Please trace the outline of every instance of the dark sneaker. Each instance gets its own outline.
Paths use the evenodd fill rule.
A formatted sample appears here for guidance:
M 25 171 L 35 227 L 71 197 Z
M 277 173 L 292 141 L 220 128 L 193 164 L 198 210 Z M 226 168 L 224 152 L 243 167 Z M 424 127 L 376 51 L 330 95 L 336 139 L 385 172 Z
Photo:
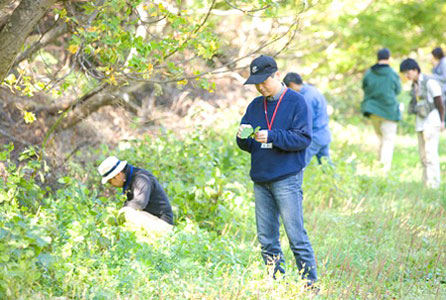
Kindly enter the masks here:
M 304 289 L 308 292 L 316 296 L 317 295 L 319 294 L 320 290 L 320 288 L 315 285 L 315 284 L 311 282 L 304 284 Z
M 283 279 L 285 277 L 285 273 L 286 273 L 284 268 L 280 265 L 276 265 L 274 270 L 273 277 L 274 280 Z

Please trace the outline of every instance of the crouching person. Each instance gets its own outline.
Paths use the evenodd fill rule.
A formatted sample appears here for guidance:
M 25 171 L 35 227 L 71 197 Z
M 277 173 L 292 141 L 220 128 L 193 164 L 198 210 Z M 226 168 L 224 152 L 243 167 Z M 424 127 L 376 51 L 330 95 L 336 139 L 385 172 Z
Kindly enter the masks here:
M 126 221 L 137 226 L 143 227 L 146 231 L 151 232 L 163 233 L 172 231 L 173 226 L 173 212 L 167 195 L 159 183 L 155 176 L 146 170 L 135 167 L 113 156 L 110 156 L 102 162 L 98 168 L 99 173 L 102 177 L 102 184 L 109 182 L 113 187 L 122 187 L 122 193 L 128 198 L 120 212 L 124 214 Z

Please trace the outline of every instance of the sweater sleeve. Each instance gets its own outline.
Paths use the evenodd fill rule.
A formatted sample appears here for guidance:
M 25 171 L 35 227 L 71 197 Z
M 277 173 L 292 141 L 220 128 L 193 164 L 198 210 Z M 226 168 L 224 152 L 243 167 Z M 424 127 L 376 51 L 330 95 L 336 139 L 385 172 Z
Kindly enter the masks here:
M 148 205 L 150 197 L 151 191 L 151 183 L 150 178 L 144 175 L 140 176 L 136 176 L 134 180 L 133 187 L 133 199 L 125 203 L 125 206 L 131 207 L 131 208 L 139 210 L 143 210 Z
M 268 142 L 272 142 L 275 147 L 280 149 L 284 151 L 298 151 L 303 150 L 308 147 L 311 142 L 312 126 L 312 119 L 311 112 L 308 107 L 306 101 L 302 101 L 300 105 L 296 105 L 296 107 L 292 121 L 291 128 L 287 129 L 273 129 L 268 132 Z
M 251 153 L 251 151 L 252 145 L 254 140 L 252 138 L 242 139 L 238 137 L 236 137 L 236 141 L 239 148 L 250 153 Z M 248 119 L 249 105 L 245 114 L 242 119 L 240 124 L 250 124 L 249 117 Z
M 253 141 L 253 139 L 252 138 L 242 139 L 238 138 L 240 137 L 236 137 L 237 144 L 239 147 L 241 149 L 250 153 L 251 153 L 251 149 Z

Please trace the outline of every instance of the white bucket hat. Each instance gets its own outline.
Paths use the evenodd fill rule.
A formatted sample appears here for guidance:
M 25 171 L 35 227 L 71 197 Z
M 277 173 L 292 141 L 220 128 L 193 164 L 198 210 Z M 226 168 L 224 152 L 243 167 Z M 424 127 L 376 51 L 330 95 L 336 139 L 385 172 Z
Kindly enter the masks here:
M 122 171 L 127 164 L 127 161 L 121 161 L 117 158 L 115 156 L 111 156 L 107 158 L 99 165 L 98 170 L 103 179 L 101 180 L 102 184 L 106 183 L 112 178 Z

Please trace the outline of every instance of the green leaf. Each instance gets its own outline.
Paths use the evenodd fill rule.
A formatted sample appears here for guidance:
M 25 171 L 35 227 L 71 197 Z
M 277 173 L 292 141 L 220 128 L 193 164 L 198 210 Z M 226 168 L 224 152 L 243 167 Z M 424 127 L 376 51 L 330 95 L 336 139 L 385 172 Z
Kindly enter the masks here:
M 250 137 L 253 133 L 253 131 L 252 127 L 247 127 L 243 129 L 240 136 L 241 136 L 242 139 L 246 139 Z

